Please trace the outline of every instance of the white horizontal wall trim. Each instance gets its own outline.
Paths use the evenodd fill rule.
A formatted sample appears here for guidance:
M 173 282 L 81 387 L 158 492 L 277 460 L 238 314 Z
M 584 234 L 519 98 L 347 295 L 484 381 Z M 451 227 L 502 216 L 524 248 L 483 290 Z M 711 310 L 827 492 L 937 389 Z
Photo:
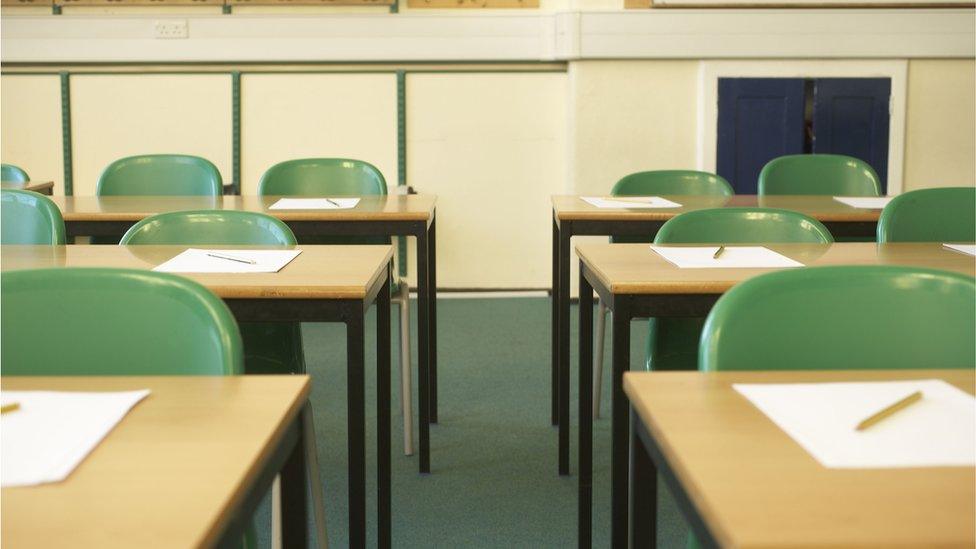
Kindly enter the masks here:
M 670 10 L 643 11 L 473 14 L 265 15 L 63 15 L 27 16 L 5 15 L 0 23 L 0 57 L 4 63 L 223 62 L 363 62 L 569 61 L 584 59 L 644 59 L 667 58 L 704 59 L 741 58 L 861 58 L 973 57 L 976 53 L 976 22 L 973 9 L 844 9 Z M 155 39 L 155 22 L 162 20 L 186 20 L 190 34 L 187 39 Z

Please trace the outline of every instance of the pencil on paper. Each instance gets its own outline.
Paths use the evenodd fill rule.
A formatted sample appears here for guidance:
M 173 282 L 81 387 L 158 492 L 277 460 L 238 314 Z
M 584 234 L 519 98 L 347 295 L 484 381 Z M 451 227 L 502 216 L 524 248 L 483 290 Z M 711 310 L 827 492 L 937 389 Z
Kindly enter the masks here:
M 922 391 L 917 391 L 879 411 L 863 420 L 856 426 L 856 430 L 860 431 L 868 428 L 919 401 L 922 399 Z
M 228 256 L 224 255 L 211 253 L 207 253 L 206 256 L 222 259 L 229 260 L 252 265 L 256 264 L 256 261 Z
M 11 403 L 0 406 L 0 413 L 6 413 L 15 411 L 20 408 L 20 404 L 16 402 Z
M 723 246 L 719 246 L 719 247 L 713 255 L 713 259 L 718 259 L 723 252 L 725 251 L 725 247 Z
M 325 198 L 326 201 L 336 207 L 342 207 L 338 203 L 328 198 Z

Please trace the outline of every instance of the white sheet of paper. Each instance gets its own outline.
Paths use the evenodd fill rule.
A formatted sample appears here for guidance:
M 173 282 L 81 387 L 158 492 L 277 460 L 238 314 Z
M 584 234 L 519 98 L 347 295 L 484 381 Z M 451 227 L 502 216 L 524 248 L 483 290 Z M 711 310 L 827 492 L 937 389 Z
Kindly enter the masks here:
M 691 247 L 659 246 L 651 245 L 651 249 L 669 262 L 680 268 L 764 268 L 801 267 L 805 265 L 762 246 L 726 246 L 724 252 L 717 258 L 713 257 L 719 246 Z
M 153 271 L 176 273 L 273 273 L 279 271 L 301 253 L 301 250 L 264 250 L 234 249 L 226 250 L 190 248 L 154 268 Z M 247 261 L 254 261 L 253 265 Z
M 941 380 L 910 380 L 908 381 L 784 384 L 734 384 L 734 388 L 760 410 L 823 465 L 830 468 L 884 468 L 976 465 L 976 398 Z M 916 391 L 923 392 L 923 399 L 860 432 L 854 429 L 859 422 Z
M 64 480 L 135 405 L 149 394 L 149 390 L 95 393 L 75 392 L 25 391 L 4 391 L 1 398 L 5 402 L 16 402 L 20 404 L 19 410 L 3 414 L 0 423 L 2 434 L 0 438 L 0 477 L 3 487 L 34 485 Z
M 949 249 L 966 254 L 972 256 L 976 256 L 976 245 L 966 244 L 952 244 L 946 243 L 942 245 Z
M 270 210 L 307 209 L 348 209 L 353 208 L 360 202 L 360 198 L 281 198 L 269 207 Z
M 856 197 L 834 196 L 834 200 L 855 208 L 868 209 L 883 209 L 894 197 Z
M 682 205 L 657 196 L 630 196 L 613 198 L 603 197 L 584 197 L 580 198 L 590 204 L 598 208 L 615 209 L 646 209 L 669 208 L 677 208 Z

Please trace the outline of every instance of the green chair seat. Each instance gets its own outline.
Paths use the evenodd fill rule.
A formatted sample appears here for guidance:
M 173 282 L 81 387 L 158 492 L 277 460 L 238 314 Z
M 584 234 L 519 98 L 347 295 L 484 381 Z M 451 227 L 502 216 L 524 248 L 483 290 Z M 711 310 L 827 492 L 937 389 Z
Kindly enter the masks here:
M 161 213 L 144 219 L 129 229 L 119 243 L 123 245 L 174 244 L 189 245 L 256 245 L 279 246 L 295 245 L 296 241 L 292 231 L 281 221 L 271 216 L 255 212 L 204 210 Z M 300 323 L 270 323 L 244 322 L 239 325 L 244 344 L 245 368 L 248 373 L 305 373 L 305 366 Z
M 829 154 L 805 154 L 781 156 L 772 160 L 763 167 L 758 177 L 758 195 L 822 195 L 845 196 L 879 196 L 881 191 L 880 180 L 875 171 L 868 163 L 853 157 Z
M 19 190 L 2 190 L 0 194 L 0 244 L 41 244 L 60 245 L 65 244 L 65 225 L 60 211 L 56 204 L 48 198 L 35 192 Z
M 0 164 L 0 181 L 6 182 L 25 183 L 31 181 L 25 170 L 15 165 L 9 164 Z
M 834 266 L 777 271 L 756 277 L 737 285 L 719 299 L 707 319 L 701 338 L 699 366 L 702 371 L 736 370 L 803 370 L 969 368 L 976 366 L 976 319 L 973 309 L 976 298 L 976 279 L 957 273 L 897 266 Z
M 688 243 L 701 244 L 832 243 L 833 239 L 830 233 L 819 221 L 794 211 L 762 208 L 718 208 L 687 212 L 674 217 L 663 225 L 654 240 L 654 244 L 679 244 Z M 693 370 L 697 368 L 698 344 L 704 322 L 704 318 L 668 318 L 664 319 L 651 319 L 649 326 L 646 366 L 648 370 Z
M 151 154 L 127 157 L 114 161 L 105 168 L 98 179 L 96 195 L 101 196 L 126 195 L 150 195 L 154 196 L 171 195 L 221 196 L 222 192 L 222 180 L 218 169 L 206 159 L 194 156 L 175 154 Z
M 879 243 L 890 242 L 976 242 L 976 187 L 959 187 L 957 188 L 937 188 L 912 191 L 900 195 L 891 200 L 881 213 L 877 228 L 877 238 Z

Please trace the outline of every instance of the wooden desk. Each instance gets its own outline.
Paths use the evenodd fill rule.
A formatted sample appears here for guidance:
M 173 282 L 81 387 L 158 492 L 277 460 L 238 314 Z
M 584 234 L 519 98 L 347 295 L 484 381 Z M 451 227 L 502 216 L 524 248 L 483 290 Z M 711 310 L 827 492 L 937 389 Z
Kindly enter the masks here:
M 611 492 L 614 547 L 625 547 L 627 528 L 627 405 L 622 386 L 623 375 L 630 367 L 630 324 L 633 319 L 653 317 L 705 317 L 720 295 L 739 282 L 774 269 L 679 269 L 650 250 L 648 244 L 586 244 L 575 247 L 580 259 L 579 309 L 580 313 L 580 398 L 580 475 L 580 539 L 589 540 L 591 522 L 592 434 L 592 317 L 593 289 L 612 312 L 612 481 Z M 767 247 L 809 266 L 844 265 L 902 265 L 955 271 L 972 276 L 976 275 L 976 263 L 972 257 L 945 248 L 939 243 L 882 244 L 868 243 L 837 243 L 828 245 L 812 244 L 774 244 Z
M 53 198 L 63 215 L 69 240 L 76 236 L 119 236 L 135 223 L 149 216 L 166 212 L 202 209 L 219 209 L 265 213 L 285 221 L 301 242 L 302 237 L 346 235 L 411 236 L 416 237 L 417 247 L 419 422 L 419 468 L 422 473 L 430 473 L 430 442 L 429 425 L 437 422 L 436 267 L 436 230 L 435 213 L 436 197 L 432 195 L 395 195 L 362 197 L 356 208 L 339 210 L 269 210 L 268 207 L 279 200 L 279 196 L 228 196 L 215 197 L 193 196 L 85 196 Z
M 53 194 L 53 181 L 41 181 L 15 182 L 5 181 L 0 183 L 0 187 L 4 190 L 12 189 L 15 190 L 26 190 L 49 196 Z
M 881 210 L 857 209 L 836 201 L 830 196 L 773 195 L 769 196 L 744 195 L 728 196 L 667 196 L 666 198 L 682 205 L 678 208 L 660 209 L 612 209 L 598 208 L 584 201 L 578 196 L 553 196 L 552 255 L 552 287 L 551 422 L 559 425 L 558 452 L 558 470 L 560 475 L 569 475 L 569 384 L 567 374 L 569 368 L 570 242 L 573 235 L 635 235 L 653 238 L 664 223 L 678 214 L 699 209 L 733 207 L 756 207 L 781 208 L 800 212 L 817 219 L 826 225 L 835 238 L 843 236 L 875 237 L 877 221 Z
M 117 391 L 151 389 L 151 395 L 135 406 L 64 482 L 3 489 L 2 544 L 8 547 L 90 547 L 95 548 L 235 546 L 278 471 L 281 475 L 284 547 L 306 546 L 307 510 L 306 498 L 307 466 L 317 466 L 314 460 L 315 443 L 307 401 L 311 386 L 308 376 L 24 377 L 4 376 L 0 381 L 3 390 Z M 313 491 L 320 499 L 322 486 L 313 486 Z
M 389 272 L 392 256 L 392 246 L 327 246 L 301 245 L 302 253 L 277 273 L 195 274 L 182 275 L 201 283 L 223 299 L 239 321 L 280 322 L 343 322 L 347 328 L 349 459 L 349 500 L 350 546 L 363 548 L 366 542 L 365 341 L 365 317 L 369 306 L 375 302 L 377 311 L 377 398 L 379 538 L 382 547 L 390 545 L 390 478 L 391 474 L 390 417 L 390 303 Z M 4 246 L 0 247 L 0 270 L 66 267 L 101 267 L 150 269 L 185 250 L 187 246 L 93 246 L 79 245 L 57 246 Z
M 973 547 L 976 542 L 976 469 L 969 467 L 947 467 L 884 469 L 828 469 L 819 463 L 753 405 L 731 388 L 732 383 L 776 383 L 861 381 L 939 378 L 973 394 L 975 373 L 971 370 L 917 370 L 913 371 L 748 372 L 636 372 L 624 374 L 623 387 L 632 405 L 632 532 L 634 547 L 651 547 L 655 532 L 654 505 L 658 472 L 663 477 L 703 547 Z

